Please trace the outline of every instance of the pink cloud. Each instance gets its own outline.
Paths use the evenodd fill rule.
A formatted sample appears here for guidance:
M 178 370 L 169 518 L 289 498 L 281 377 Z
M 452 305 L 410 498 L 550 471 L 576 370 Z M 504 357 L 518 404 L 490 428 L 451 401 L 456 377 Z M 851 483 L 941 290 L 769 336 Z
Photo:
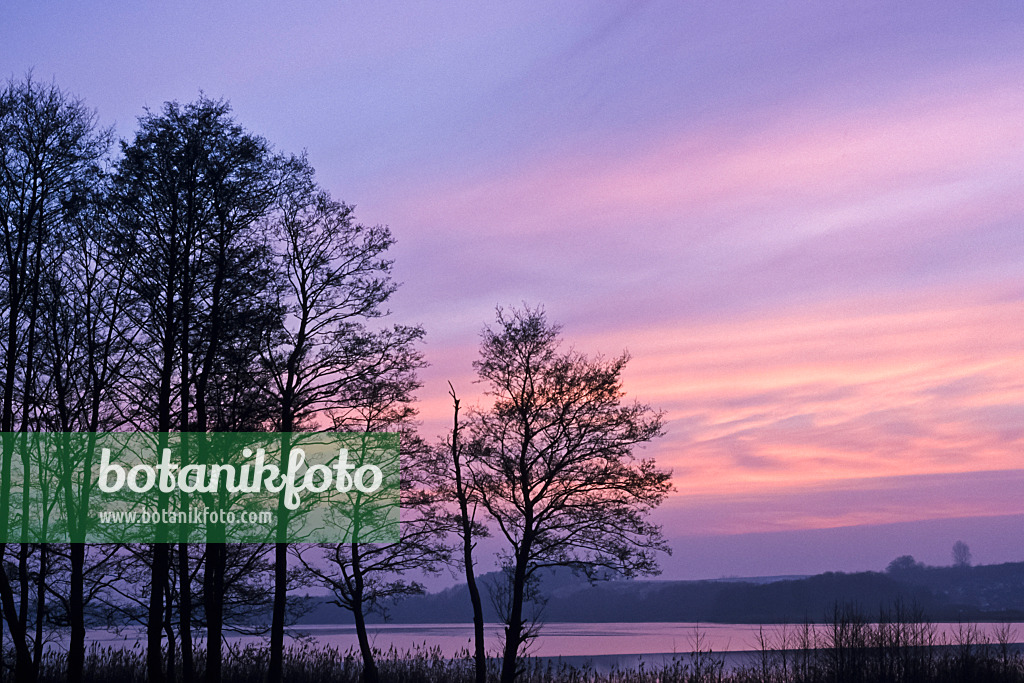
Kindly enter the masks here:
M 807 308 L 790 314 L 729 321 L 718 324 L 681 324 L 653 329 L 631 329 L 600 337 L 600 345 L 627 344 L 634 355 L 627 379 L 629 393 L 668 411 L 670 435 L 653 449 L 661 463 L 676 468 L 677 486 L 684 495 L 720 494 L 865 477 L 969 472 L 1016 468 L 1024 441 L 1024 380 L 1019 371 L 1023 360 L 1018 303 L 925 302 L 858 302 L 861 310 Z
M 699 236 L 711 230 L 762 229 L 768 217 L 800 219 L 794 230 L 810 234 L 946 208 L 1014 184 L 1014 176 L 1006 171 L 1021 168 L 1024 133 L 1017 118 L 1024 96 L 1015 82 L 985 85 L 972 93 L 908 94 L 906 100 L 868 105 L 857 111 L 803 111 L 788 104 L 785 111 L 768 112 L 760 128 L 741 128 L 727 121 L 693 130 L 685 126 L 647 130 L 644 142 L 624 149 L 612 139 L 605 146 L 561 149 L 517 165 L 429 183 L 410 196 L 403 190 L 396 211 L 414 223 L 464 227 L 475 233 L 482 227 L 491 237 L 540 235 L 575 229 L 581 221 L 593 221 L 608 230 L 642 226 L 652 219 L 702 217 L 704 224 L 664 226 L 662 232 Z

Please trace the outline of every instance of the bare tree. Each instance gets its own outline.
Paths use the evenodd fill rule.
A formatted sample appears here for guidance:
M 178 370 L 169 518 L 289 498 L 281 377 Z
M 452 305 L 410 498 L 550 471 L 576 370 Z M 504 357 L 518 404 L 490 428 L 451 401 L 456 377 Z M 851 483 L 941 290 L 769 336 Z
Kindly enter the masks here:
M 483 607 L 474 567 L 474 552 L 478 538 L 488 535 L 487 527 L 477 520 L 478 497 L 472 489 L 465 464 L 466 452 L 459 417 L 461 402 L 449 381 L 450 394 L 453 402 L 453 426 L 448 443 L 443 449 L 448 457 L 438 457 L 439 462 L 444 462 L 443 470 L 451 469 L 441 480 L 441 489 L 448 498 L 454 498 L 458 507 L 451 524 L 462 543 L 462 563 L 473 612 L 475 681 L 481 683 L 486 682 L 486 658 Z
M 93 486 L 92 467 L 97 432 L 114 430 L 125 423 L 119 402 L 129 374 L 137 330 L 130 323 L 133 302 L 126 276 L 128 262 L 112 257 L 103 188 L 98 188 L 74 221 L 43 273 L 44 298 L 42 360 L 46 382 L 39 420 L 40 429 L 62 435 L 55 445 L 59 485 L 70 543 L 66 550 L 70 575 L 67 592 L 53 594 L 67 600 L 66 611 L 71 633 L 68 649 L 68 680 L 75 683 L 83 678 L 85 651 L 85 624 L 87 559 L 90 555 L 85 545 Z M 104 552 L 91 554 L 103 563 Z
M 386 227 L 356 224 L 351 207 L 333 200 L 316 186 L 306 160 L 274 158 L 267 143 L 233 123 L 227 103 L 203 98 L 191 104 L 170 103 L 144 115 L 109 176 L 102 167 L 113 135 L 96 129 L 94 115 L 54 86 L 41 86 L 30 78 L 0 91 L 0 360 L 3 364 L 0 391 L 0 562 L 9 565 L 6 542 L 19 524 L 24 537 L 30 518 L 28 485 L 19 501 L 11 494 L 17 431 L 94 432 L 126 426 L 161 433 L 160 449 L 174 430 L 191 435 L 202 461 L 206 432 L 275 429 L 287 433 L 365 421 L 367 425 L 397 425 L 413 415 L 405 406 L 423 358 L 413 349 L 423 336 L 421 327 L 372 325 L 395 288 L 385 254 L 393 241 Z M 88 475 L 94 440 L 84 447 L 66 437 L 51 453 L 21 448 L 23 471 L 49 457 L 36 488 L 47 510 L 59 505 L 67 516 L 71 546 L 19 545 L 16 572 L 0 568 L 0 611 L 11 633 L 18 681 L 35 678 L 47 601 L 56 600 L 71 626 L 68 680 L 81 680 L 85 649 L 85 604 L 92 589 L 87 573 L 107 567 L 118 550 L 97 552 L 94 566 L 84 545 L 92 481 Z M 147 590 L 144 616 L 134 604 L 132 615 L 146 625 L 149 680 L 177 679 L 175 648 L 180 644 L 182 678 L 194 679 L 192 628 L 198 622 L 208 630 L 206 679 L 218 680 L 224 613 L 232 608 L 232 586 L 247 586 L 234 565 L 262 569 L 261 556 L 212 542 L 201 551 L 189 546 L 183 525 L 175 545 L 174 529 L 159 524 L 156 544 L 124 551 L 149 571 L 122 589 L 136 600 Z M 289 586 L 284 545 L 279 545 L 272 644 L 279 677 L 284 620 L 278 616 Z M 161 502 L 189 507 L 188 495 Z M 31 611 L 36 613 L 34 642 L 30 630 Z
M 952 547 L 952 552 L 953 566 L 961 568 L 971 567 L 972 555 L 968 545 L 961 540 L 957 540 Z
M 363 668 L 363 680 L 367 683 L 377 683 L 379 676 L 375 657 L 366 626 L 366 617 L 375 612 L 386 616 L 389 605 L 402 597 L 424 593 L 424 588 L 418 581 L 405 579 L 403 575 L 433 570 L 448 559 L 439 524 L 420 515 L 417 504 L 409 499 L 409 490 L 403 491 L 401 538 L 395 543 L 349 543 L 296 548 L 297 555 L 308 572 L 333 593 L 333 602 L 353 615 Z M 367 511 L 362 501 L 353 501 L 353 509 L 364 518 L 372 518 L 372 512 Z M 408 476 L 403 472 L 403 486 Z
M 55 85 L 43 85 L 28 77 L 22 82 L 10 81 L 0 95 L 0 275 L 3 281 L 0 298 L 0 316 L 5 328 L 1 339 L 3 358 L 3 383 L 0 401 L 0 432 L 2 436 L 2 458 L 0 462 L 0 560 L 4 555 L 10 531 L 11 497 L 11 470 L 14 451 L 13 432 L 39 429 L 32 411 L 41 404 L 40 346 L 42 337 L 43 270 L 59 250 L 54 247 L 60 236 L 83 206 L 101 175 L 101 162 L 110 146 L 111 134 L 97 129 L 95 114 Z M 20 682 L 36 676 L 26 641 L 27 578 L 27 546 L 19 550 L 19 568 L 21 595 L 20 617 L 6 573 L 0 571 L 0 602 L 14 642 L 16 659 L 15 676 Z M 29 487 L 25 485 L 21 509 L 24 534 Z
M 671 491 L 670 472 L 658 469 L 652 460 L 636 460 L 632 450 L 662 434 L 662 415 L 639 403 L 624 404 L 620 375 L 628 360 L 626 353 L 614 359 L 589 358 L 575 351 L 559 352 L 559 327 L 548 323 L 542 308 L 506 311 L 497 309 L 497 329 L 484 328 L 480 359 L 473 364 L 494 400 L 492 409 L 476 413 L 471 430 L 477 447 L 468 462 L 479 497 L 508 545 L 505 556 L 509 596 L 501 677 L 502 683 L 512 683 L 518 673 L 518 652 L 529 634 L 523 608 L 531 582 L 543 568 L 563 566 L 584 572 L 590 579 L 609 572 L 628 577 L 658 572 L 655 552 L 670 552 L 659 528 L 646 517 Z
M 423 585 L 406 577 L 417 572 L 434 572 L 449 559 L 449 551 L 443 540 L 448 527 L 445 520 L 438 517 L 430 486 L 434 454 L 412 431 L 413 409 L 408 405 L 412 390 L 418 387 L 414 373 L 421 363 L 417 353 L 409 353 L 404 360 L 399 356 L 391 370 L 378 377 L 348 387 L 362 396 L 358 405 L 334 416 L 336 431 L 362 431 L 368 443 L 372 445 L 380 432 L 400 433 L 401 457 L 400 497 L 402 516 L 399 538 L 394 542 L 361 542 L 358 525 L 375 524 L 381 517 L 393 514 L 389 504 L 379 502 L 356 491 L 349 495 L 345 508 L 351 509 L 353 542 L 318 546 L 297 553 L 304 567 L 333 593 L 335 603 L 353 614 L 363 666 L 364 683 L 377 683 L 380 678 L 366 626 L 366 618 L 372 611 L 385 615 L 390 603 L 402 597 L 424 592 Z
M 329 427 L 333 418 L 345 419 L 354 410 L 371 408 L 372 399 L 365 390 L 387 376 L 407 383 L 422 360 L 412 350 L 423 334 L 422 328 L 407 326 L 371 329 L 367 323 L 388 313 L 383 307 L 397 286 L 390 280 L 391 262 L 384 257 L 394 240 L 385 226 L 364 226 L 355 221 L 353 207 L 336 201 L 316 186 L 311 168 L 301 156 L 286 162 L 274 229 L 279 251 L 278 260 L 283 285 L 282 303 L 286 311 L 284 324 L 264 340 L 263 359 L 271 379 L 267 384 L 278 411 L 273 424 L 281 436 L 282 467 L 287 467 L 292 432 Z M 278 541 L 275 547 L 275 582 L 268 681 L 278 683 L 282 676 L 285 624 L 289 576 L 286 531 L 293 514 L 282 503 L 278 507 Z

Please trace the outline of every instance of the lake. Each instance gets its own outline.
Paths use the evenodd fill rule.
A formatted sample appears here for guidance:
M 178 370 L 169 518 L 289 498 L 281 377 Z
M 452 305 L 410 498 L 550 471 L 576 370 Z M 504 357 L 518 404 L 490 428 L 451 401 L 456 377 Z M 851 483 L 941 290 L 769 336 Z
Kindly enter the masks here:
M 640 622 L 636 623 L 548 623 L 543 626 L 540 637 L 531 643 L 528 654 L 539 657 L 592 657 L 612 655 L 687 655 L 695 650 L 722 652 L 741 652 L 759 649 L 760 626 L 747 624 L 682 623 L 674 622 Z M 445 656 L 457 656 L 462 650 L 472 651 L 473 627 L 469 624 L 375 624 L 368 627 L 372 643 L 382 651 L 393 647 L 402 652 L 423 646 L 438 647 Z M 306 637 L 315 644 L 344 650 L 358 647 L 354 625 L 305 625 L 290 630 L 290 637 Z M 936 623 L 936 641 L 956 642 L 965 629 L 975 629 L 974 633 L 993 642 L 998 641 L 1002 624 L 972 624 Z M 144 641 L 144 634 L 133 629 L 118 635 L 105 631 L 90 631 L 89 640 L 111 646 L 135 647 L 138 641 Z M 765 625 L 763 631 L 770 646 L 777 645 L 785 630 L 794 648 L 797 626 Z M 487 624 L 486 632 L 488 654 L 497 655 L 502 631 L 501 624 Z M 233 635 L 228 638 L 232 644 L 264 643 L 266 639 L 253 636 Z M 1010 624 L 1011 642 L 1020 642 L 1024 633 L 1024 624 Z M 819 633 L 826 627 L 818 624 Z

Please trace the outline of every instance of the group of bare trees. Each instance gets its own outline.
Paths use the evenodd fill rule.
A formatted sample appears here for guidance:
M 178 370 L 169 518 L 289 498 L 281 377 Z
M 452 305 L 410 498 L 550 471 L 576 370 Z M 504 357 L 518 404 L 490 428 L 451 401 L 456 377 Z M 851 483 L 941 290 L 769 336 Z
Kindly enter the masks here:
M 282 681 L 286 626 L 296 610 L 296 586 L 317 583 L 354 615 L 367 682 L 379 678 L 366 626 L 367 614 L 423 587 L 408 577 L 458 564 L 466 576 L 473 602 L 478 682 L 486 678 L 486 645 L 474 554 L 479 537 L 495 533 L 504 543 L 502 683 L 514 681 L 521 648 L 535 633 L 527 606 L 543 568 L 565 565 L 592 577 L 608 572 L 629 576 L 656 571 L 654 553 L 668 548 L 647 515 L 669 492 L 669 473 L 633 456 L 633 448 L 661 434 L 663 416 L 644 405 L 623 403 L 620 374 L 629 357 L 593 358 L 560 347 L 559 331 L 538 308 L 499 312 L 496 326 L 485 330 L 476 369 L 490 396 L 489 405 L 462 412 L 453 387 L 454 427 L 444 444 L 428 444 L 415 433 L 413 393 L 419 386 L 421 326 L 385 324 L 386 304 L 395 290 L 386 253 L 394 241 L 387 228 L 356 223 L 352 209 L 319 187 L 305 157 L 282 154 L 235 122 L 226 103 L 203 98 L 185 105 L 171 102 L 140 117 L 135 135 L 115 148 L 113 136 L 77 98 L 30 78 L 8 82 L 0 94 L 0 304 L 2 371 L 0 491 L 0 604 L 5 662 L 17 681 L 35 681 L 47 638 L 67 632 L 67 680 L 82 681 L 90 619 L 135 624 L 144 632 L 149 681 L 220 681 L 225 627 L 250 627 L 269 636 L 269 682 Z M 29 485 L 14 487 L 11 472 L 32 470 L 16 440 L 27 435 L 139 431 L 197 437 L 216 432 L 279 432 L 285 459 L 292 434 L 317 430 L 401 434 L 401 538 L 391 544 L 290 545 L 284 541 L 290 514 L 280 504 L 276 544 L 190 543 L 168 526 L 157 527 L 155 542 L 142 545 L 86 545 L 91 477 L 69 478 L 50 498 L 67 520 L 69 544 L 28 543 Z M 91 472 L 91 446 L 75 465 Z

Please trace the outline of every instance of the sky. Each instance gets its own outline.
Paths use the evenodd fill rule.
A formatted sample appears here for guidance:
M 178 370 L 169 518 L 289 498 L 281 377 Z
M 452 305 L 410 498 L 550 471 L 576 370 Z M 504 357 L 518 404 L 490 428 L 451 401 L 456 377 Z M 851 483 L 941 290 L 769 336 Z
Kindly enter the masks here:
M 1024 560 L 1024 145 L 1024 6 L 1017 2 L 783 3 L 575 2 L 271 2 L 263 0 L 156 3 L 10 0 L 0 23 L 0 76 L 53 81 L 97 110 L 99 121 L 127 139 L 144 109 L 206 95 L 230 100 L 236 121 L 286 152 L 306 150 L 322 184 L 367 223 L 389 225 L 396 239 L 393 320 L 426 327 L 424 386 L 418 393 L 423 435 L 437 439 L 450 421 L 449 379 L 468 405 L 484 400 L 472 370 L 483 325 L 493 321 L 495 306 L 543 305 L 570 347 L 589 354 L 632 354 L 623 381 L 627 396 L 666 411 L 666 435 L 639 453 L 673 470 L 676 491 L 657 514 L 677 552 L 663 562 L 667 579 L 883 568 L 898 553 L 949 565 L 951 544 L 962 537 L 980 563 Z

